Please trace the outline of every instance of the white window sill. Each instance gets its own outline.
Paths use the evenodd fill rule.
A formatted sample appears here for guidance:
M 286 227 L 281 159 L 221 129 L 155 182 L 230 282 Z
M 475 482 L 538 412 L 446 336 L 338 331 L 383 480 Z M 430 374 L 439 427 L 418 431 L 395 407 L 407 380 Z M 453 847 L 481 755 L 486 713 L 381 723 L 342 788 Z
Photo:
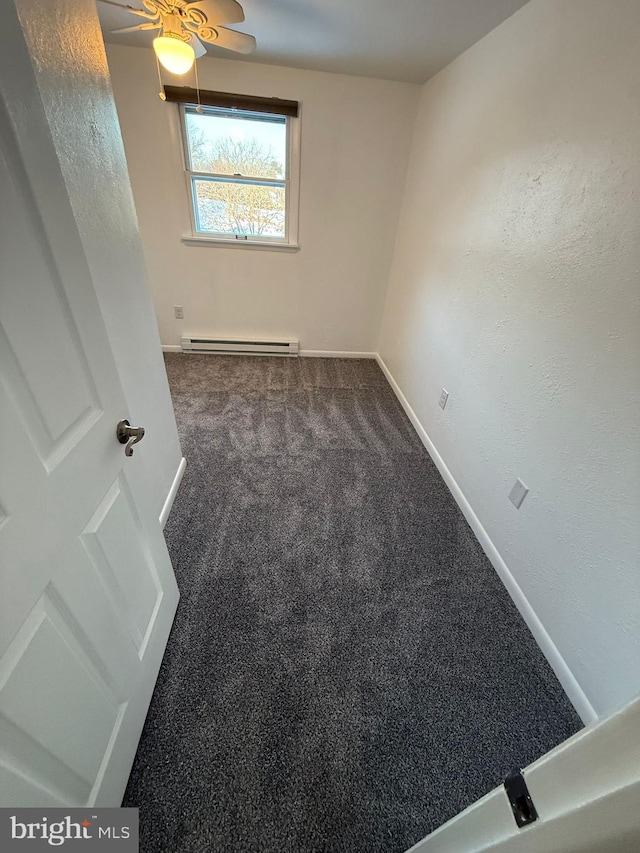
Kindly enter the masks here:
M 185 236 L 180 239 L 183 244 L 191 246 L 205 246 L 209 247 L 216 246 L 226 248 L 246 249 L 287 252 L 297 252 L 300 248 L 299 244 L 285 243 L 278 243 L 269 241 L 247 240 L 241 240 L 218 238 L 213 238 L 201 236 Z

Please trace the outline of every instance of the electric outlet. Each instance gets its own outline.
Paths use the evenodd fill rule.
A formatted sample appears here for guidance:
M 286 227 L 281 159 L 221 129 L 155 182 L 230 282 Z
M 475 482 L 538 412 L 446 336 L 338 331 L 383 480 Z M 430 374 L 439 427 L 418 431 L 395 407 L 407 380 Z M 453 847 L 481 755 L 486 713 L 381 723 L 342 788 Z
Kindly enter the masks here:
M 444 410 L 447 404 L 449 393 L 443 388 L 440 396 L 439 403 L 440 408 Z
M 176 319 L 184 319 L 184 313 L 183 306 L 179 305 L 175 305 L 177 306 L 174 306 L 174 315 Z
M 528 487 L 518 478 L 508 497 L 518 510 L 523 502 L 529 491 Z

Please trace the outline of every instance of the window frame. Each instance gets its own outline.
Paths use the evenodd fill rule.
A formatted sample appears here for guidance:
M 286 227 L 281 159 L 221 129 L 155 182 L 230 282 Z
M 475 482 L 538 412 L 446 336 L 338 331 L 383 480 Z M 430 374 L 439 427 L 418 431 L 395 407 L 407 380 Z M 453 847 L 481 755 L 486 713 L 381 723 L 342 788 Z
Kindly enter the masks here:
M 186 113 L 194 111 L 196 104 L 178 103 L 180 117 L 181 143 L 191 229 L 191 234 L 182 238 L 183 243 L 197 245 L 218 245 L 242 248 L 256 248 L 289 251 L 299 250 L 298 237 L 300 166 L 300 116 L 284 116 L 286 131 L 286 152 L 285 177 L 276 179 L 196 171 L 191 169 L 191 160 L 187 132 Z M 198 231 L 195 195 L 194 178 L 199 179 L 251 184 L 271 184 L 285 187 L 285 237 L 256 236 L 248 235 L 244 236 Z M 203 106 L 202 113 L 218 113 L 225 114 L 234 113 L 252 115 L 270 115 L 259 111 L 225 107 L 220 108 Z

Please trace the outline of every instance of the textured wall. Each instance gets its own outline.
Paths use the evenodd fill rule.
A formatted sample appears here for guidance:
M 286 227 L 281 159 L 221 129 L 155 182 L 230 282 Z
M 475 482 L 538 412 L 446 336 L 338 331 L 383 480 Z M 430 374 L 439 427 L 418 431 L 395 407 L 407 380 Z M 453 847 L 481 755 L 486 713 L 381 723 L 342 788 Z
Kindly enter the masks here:
M 37 66 L 38 83 L 74 211 L 81 225 L 81 236 L 129 408 L 122 416 L 146 428 L 145 440 L 137 451 L 145 460 L 159 515 L 182 457 L 153 310 L 127 168 L 102 39 L 94 3 L 89 0 L 16 0 L 16 5 Z
M 634 0 L 534 0 L 423 87 L 380 343 L 380 353 L 558 649 L 598 714 L 607 712 L 640 692 L 640 461 L 638 439 L 640 416 L 640 60 L 640 5 Z M 518 475 L 532 490 L 519 512 L 506 498 Z M 451 394 L 446 411 L 437 408 L 442 386 Z
M 180 238 L 191 231 L 181 149 L 177 106 L 160 101 L 154 55 L 150 49 L 108 45 L 108 56 L 157 315 L 163 344 L 179 345 L 181 333 L 298 336 L 304 349 L 374 351 L 390 265 L 419 86 L 209 58 L 198 62 L 200 83 L 203 88 L 296 99 L 302 102 L 301 135 L 300 252 L 295 254 L 247 249 L 182 245 Z M 184 305 L 185 321 L 174 320 L 173 305 Z

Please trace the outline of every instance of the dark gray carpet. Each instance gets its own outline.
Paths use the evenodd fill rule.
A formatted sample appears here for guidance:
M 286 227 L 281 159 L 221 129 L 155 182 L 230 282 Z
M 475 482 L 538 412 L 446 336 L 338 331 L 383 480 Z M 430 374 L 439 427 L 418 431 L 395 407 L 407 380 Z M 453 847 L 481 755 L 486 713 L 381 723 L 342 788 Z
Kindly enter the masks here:
M 141 808 L 141 851 L 259 851 L 265 853 L 399 853 L 498 784 L 512 766 L 524 766 L 579 729 L 580 722 L 374 361 L 199 356 L 167 355 L 167 368 L 188 467 L 166 530 L 182 597 L 123 804 Z

